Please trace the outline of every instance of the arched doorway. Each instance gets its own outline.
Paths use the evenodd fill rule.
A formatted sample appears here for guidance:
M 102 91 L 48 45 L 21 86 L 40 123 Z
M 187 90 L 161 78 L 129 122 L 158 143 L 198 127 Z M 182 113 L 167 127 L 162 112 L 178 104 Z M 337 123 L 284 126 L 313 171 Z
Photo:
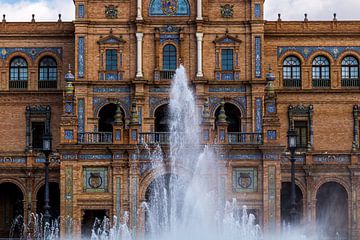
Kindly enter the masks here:
M 291 204 L 291 182 L 282 182 L 281 195 L 281 218 L 282 224 L 286 225 L 287 224 L 291 222 L 291 220 L 290 211 L 292 207 Z M 301 220 L 303 213 L 303 195 L 301 190 L 296 184 L 295 188 L 296 196 L 296 208 L 295 206 L 296 212 L 296 221 L 298 224 Z
M 113 103 L 110 103 L 101 108 L 98 115 L 99 117 L 99 124 L 98 128 L 99 132 L 113 132 L 113 126 L 115 119 L 115 115 L 117 107 L 117 105 Z
M 170 105 L 166 104 L 159 107 L 155 110 L 155 132 L 169 132 L 170 130 L 170 124 L 169 126 L 170 120 L 170 115 L 169 106 Z
M 316 197 L 316 210 L 317 232 L 326 239 L 339 239 L 343 240 L 348 239 L 348 197 L 346 189 L 338 183 L 334 182 L 327 182 L 322 185 L 318 190 Z
M 224 107 L 226 116 L 227 117 L 226 119 L 228 123 L 228 126 L 227 131 L 230 132 L 241 132 L 241 113 L 238 107 L 230 103 L 225 103 Z M 215 112 L 216 121 L 218 118 L 218 116 L 220 112 L 221 107 L 219 107 Z
M 11 228 L 15 219 L 16 218 L 24 214 L 23 205 L 23 198 L 24 200 L 23 194 L 20 188 L 16 185 L 12 183 L 2 183 L 0 186 L 0 238 L 9 238 Z M 15 227 L 12 237 L 20 237 L 22 223 L 19 223 L 19 228 Z
M 50 182 L 49 185 L 49 204 L 51 208 L 50 209 L 50 214 L 53 219 L 57 219 L 60 215 L 60 191 L 59 184 L 55 182 Z M 44 185 L 38 190 L 37 195 L 37 213 L 39 214 L 43 214 L 44 212 L 44 195 L 45 187 Z
M 152 234 L 161 233 L 171 225 L 174 224 L 174 219 L 179 220 L 181 217 L 181 212 L 183 204 L 185 191 L 185 184 L 183 180 L 179 177 L 175 175 L 169 174 L 165 174 L 154 179 L 148 187 L 145 194 L 145 200 L 147 204 L 147 208 L 145 210 L 145 232 L 148 234 Z

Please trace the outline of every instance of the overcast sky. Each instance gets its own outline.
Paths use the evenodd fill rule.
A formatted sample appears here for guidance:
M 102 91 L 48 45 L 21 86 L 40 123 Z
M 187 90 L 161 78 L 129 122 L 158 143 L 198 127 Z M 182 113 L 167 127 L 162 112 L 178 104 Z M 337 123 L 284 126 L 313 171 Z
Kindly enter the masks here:
M 303 20 L 305 11 L 307 13 L 309 20 L 331 20 L 333 17 L 333 13 L 337 13 L 338 20 L 360 19 L 360 0 L 265 0 L 265 19 L 269 20 L 273 20 L 277 19 L 277 14 L 281 13 L 283 20 Z M 74 7 L 73 0 L 0 0 L 0 14 L 6 14 L 7 21 L 31 21 L 31 14 L 34 13 L 37 21 L 52 21 L 57 20 L 58 16 L 61 12 L 63 20 L 74 20 Z

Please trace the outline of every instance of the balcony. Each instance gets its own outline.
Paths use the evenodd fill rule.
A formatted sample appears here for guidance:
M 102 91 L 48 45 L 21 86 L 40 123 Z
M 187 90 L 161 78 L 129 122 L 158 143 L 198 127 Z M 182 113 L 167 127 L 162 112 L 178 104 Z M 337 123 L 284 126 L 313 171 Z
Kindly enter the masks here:
M 312 82 L 312 86 L 315 88 L 326 88 L 330 87 L 330 79 L 313 79 Z
M 228 135 L 228 144 L 238 145 L 247 144 L 251 144 L 258 145 L 263 143 L 263 137 L 262 133 L 251 133 L 233 132 L 229 132 Z
M 350 88 L 359 87 L 360 87 L 360 80 L 356 78 L 345 79 L 343 78 L 341 82 L 342 87 Z
M 83 133 L 79 133 L 78 136 L 78 143 L 81 144 L 112 144 L 113 140 L 112 135 L 114 135 L 110 132 L 87 132 Z
M 175 70 L 155 70 L 154 74 L 155 80 L 155 81 L 166 80 L 172 80 L 175 74 Z
M 287 88 L 300 88 L 301 86 L 301 79 L 283 79 L 283 86 Z
M 40 80 L 38 83 L 38 88 L 41 89 L 56 89 L 57 87 L 57 81 L 51 80 Z
M 9 81 L 9 88 L 12 89 L 27 89 L 27 86 L 28 84 L 26 80 L 13 80 Z
M 140 144 L 169 144 L 170 140 L 170 132 L 150 132 L 146 133 L 140 133 Z

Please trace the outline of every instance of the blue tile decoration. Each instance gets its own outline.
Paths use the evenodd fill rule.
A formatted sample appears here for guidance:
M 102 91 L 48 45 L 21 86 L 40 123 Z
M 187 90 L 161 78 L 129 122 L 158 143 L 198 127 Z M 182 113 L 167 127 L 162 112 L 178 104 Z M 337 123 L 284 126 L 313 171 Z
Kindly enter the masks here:
M 80 133 L 84 133 L 85 129 L 85 102 L 83 98 L 79 98 L 81 99 L 78 99 L 78 132 Z
M 84 77 L 85 63 L 85 38 L 83 37 L 79 37 L 78 40 L 78 76 L 79 78 L 83 78 Z
M 65 217 L 68 219 L 72 219 L 73 215 L 73 170 L 72 166 L 66 166 L 65 169 Z M 66 223 L 66 227 L 65 225 L 66 233 L 65 231 L 66 236 L 71 236 L 73 227 L 72 221 L 65 221 Z
M 246 91 L 246 87 L 244 86 L 238 86 L 240 87 L 235 86 L 233 87 L 209 87 L 209 92 L 240 92 L 245 93 Z
M 263 115 L 262 104 L 262 99 L 260 98 L 256 98 L 255 101 L 255 129 L 257 133 L 262 133 L 262 119 Z
M 216 72 L 216 78 L 215 76 L 216 80 L 221 80 L 221 73 L 220 72 Z
M 86 192 L 108 192 L 108 168 L 106 167 L 84 167 L 83 170 L 83 191 Z
M 93 90 L 94 93 L 129 93 L 131 89 L 129 88 L 131 87 L 94 87 Z
M 271 102 L 267 104 L 267 112 L 270 113 L 276 113 L 276 107 L 275 102 Z
M 276 161 L 279 160 L 280 157 L 279 154 L 270 153 L 266 153 L 265 155 L 264 153 L 263 159 L 266 160 Z
M 246 96 L 239 96 L 234 98 L 226 100 L 227 103 L 229 103 L 233 104 L 239 108 L 242 114 L 246 114 Z M 221 102 L 223 99 L 218 97 L 212 96 L 210 98 L 209 96 L 209 101 L 210 115 L 213 116 L 214 116 L 216 109 L 220 106 Z
M 262 76 L 262 56 L 261 58 L 262 53 L 261 50 L 262 46 L 261 41 L 261 37 L 255 37 L 255 77 L 257 78 L 261 78 Z
M 120 199 L 121 191 L 121 179 L 120 177 L 116 177 L 116 205 L 115 203 L 116 207 L 116 216 L 119 216 L 120 216 L 121 212 L 121 197 Z M 118 217 L 118 221 L 120 221 L 120 218 Z
M 162 44 L 167 41 L 171 41 L 177 44 L 179 44 L 180 39 L 178 34 L 161 34 L 160 37 L 160 43 Z
M 150 87 L 149 92 L 154 93 L 168 93 L 170 90 L 170 88 L 168 87 Z
M 149 16 L 190 16 L 190 8 L 189 4 L 187 0 L 151 0 L 149 10 Z
M 324 51 L 329 53 L 336 61 L 338 58 L 343 52 L 348 51 L 354 51 L 358 53 L 360 53 L 360 46 L 328 46 L 324 47 L 320 46 L 279 46 L 278 48 L 277 46 L 277 51 L 278 59 L 289 51 L 295 51 L 302 55 L 306 61 L 314 52 L 320 51 Z
M 84 4 L 79 4 L 78 7 L 78 17 L 80 18 L 84 18 L 85 14 L 84 15 L 85 11 L 85 7 Z
M 277 135 L 277 131 L 275 130 L 268 130 L 267 133 L 267 139 L 270 140 L 276 140 Z
M 304 163 L 305 161 L 305 156 L 303 155 L 296 155 L 295 158 L 296 163 Z M 290 164 L 290 156 L 283 156 L 281 159 L 281 163 L 284 164 Z
M 275 215 L 276 209 L 276 167 L 274 166 L 269 166 L 268 171 L 268 197 L 269 211 L 268 215 L 269 229 L 275 229 L 276 227 L 276 213 Z
M 71 102 L 66 102 L 65 105 L 65 112 L 68 113 L 72 113 L 73 111 L 73 103 Z
M 73 140 L 74 138 L 74 134 L 73 130 L 64 130 L 64 139 L 67 140 Z
M 259 3 L 255 3 L 254 8 L 254 14 L 256 18 L 260 18 L 261 16 L 261 5 Z
M 257 179 L 257 169 L 255 168 L 234 168 L 233 171 L 233 191 L 236 192 L 256 192 L 258 188 Z
M 220 132 L 220 139 L 221 141 L 225 141 L 225 132 L 226 131 L 222 130 Z
M 134 230 L 136 229 L 137 223 L 137 178 L 135 175 L 132 179 L 132 214 L 133 214 L 132 218 L 133 222 L 132 226 Z M 137 231 L 133 231 L 133 236 L 135 240 L 136 238 L 136 232 Z
M 150 114 L 153 118 L 154 114 L 154 112 L 156 108 L 162 105 L 170 103 L 169 102 L 169 101 L 168 97 L 151 96 L 149 98 Z
M 79 157 L 80 160 L 111 160 L 113 156 L 111 155 L 113 154 L 80 154 Z
M 121 139 L 121 131 L 120 130 L 116 130 L 115 135 L 115 139 L 116 141 L 120 141 Z
M 69 153 L 65 153 L 67 154 L 63 154 L 61 158 L 61 159 L 66 160 L 76 160 L 77 159 L 77 155 L 75 154 Z
M 105 76 L 105 80 L 111 81 L 115 80 L 119 80 L 119 77 L 117 73 L 106 73 Z
M 110 103 L 119 103 L 121 107 L 124 112 L 125 116 L 125 118 L 129 118 L 131 114 L 130 113 L 130 106 L 131 100 L 129 95 L 127 96 L 122 97 L 112 100 L 111 102 L 108 98 L 102 97 L 94 97 L 93 100 L 93 116 L 96 117 L 100 109 L 104 106 Z
M 138 108 L 138 121 L 139 125 L 142 125 L 142 108 L 140 105 Z
M 132 130 L 131 135 L 133 141 L 136 141 L 137 139 L 137 130 Z
M 221 80 L 226 80 L 224 81 L 230 80 L 228 81 L 234 80 L 234 74 L 233 72 L 229 73 L 222 72 L 221 75 Z
M 18 52 L 24 53 L 34 61 L 39 55 L 45 52 L 51 52 L 55 54 L 61 59 L 62 59 L 63 55 L 63 49 L 61 48 L 29 48 L 22 47 L 18 48 L 0 48 L 0 57 L 2 60 L 6 60 L 7 57 L 13 53 Z
M 21 164 L 25 164 L 26 162 L 26 157 L 0 157 L 0 163 L 6 163 Z
M 209 141 L 209 130 L 205 129 L 203 132 L 203 139 L 205 142 Z
M 316 163 L 325 163 L 342 164 L 347 164 L 351 162 L 351 156 L 349 155 L 313 155 L 313 161 Z
M 228 157 L 228 159 L 233 160 L 261 160 L 262 158 L 262 154 L 230 154 Z

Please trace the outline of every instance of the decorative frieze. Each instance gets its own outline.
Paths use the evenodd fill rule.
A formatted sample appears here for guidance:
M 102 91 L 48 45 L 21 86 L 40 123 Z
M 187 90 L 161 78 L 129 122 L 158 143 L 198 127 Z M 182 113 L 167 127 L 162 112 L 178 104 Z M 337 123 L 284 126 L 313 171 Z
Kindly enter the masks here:
M 262 48 L 261 37 L 255 37 L 255 77 L 257 78 L 261 78 L 262 76 Z
M 79 37 L 78 40 L 78 76 L 79 78 L 83 78 L 84 77 L 85 65 L 85 38 L 83 37 Z
M 314 52 L 321 51 L 323 51 L 328 52 L 336 61 L 338 58 L 343 52 L 348 51 L 354 51 L 360 53 L 360 46 L 325 46 L 319 47 L 321 46 L 279 46 L 277 49 L 277 54 L 279 59 L 281 57 L 288 52 L 297 52 L 303 56 L 306 61 Z
M 263 119 L 262 118 L 263 112 L 262 99 L 260 98 L 256 98 L 255 101 L 255 129 L 257 133 L 262 133 L 262 123 Z
M 80 154 L 79 157 L 80 160 L 111 160 L 113 156 L 111 155 L 113 154 Z
M 65 199 L 65 218 L 68 219 L 72 219 L 73 215 L 73 185 L 74 187 L 73 180 L 73 170 L 72 166 L 66 166 L 65 169 L 65 195 L 64 193 Z M 65 228 L 66 232 L 66 236 L 71 236 L 72 234 L 73 225 L 71 221 L 65 221 L 66 225 Z
M 0 163 L 6 163 L 21 164 L 26 164 L 26 157 L 0 157 Z
M 131 89 L 129 88 L 131 87 L 94 87 L 93 90 L 94 93 L 129 93 Z
M 19 48 L 0 48 L 0 58 L 3 60 L 7 59 L 7 57 L 13 53 L 18 52 L 26 54 L 27 56 L 33 60 L 34 60 L 41 54 L 45 52 L 51 52 L 55 54 L 61 59 L 62 59 L 63 55 L 63 49 L 61 48 L 26 48 L 21 47 Z
M 246 87 L 244 86 L 238 86 L 234 87 L 236 86 L 232 87 L 209 87 L 209 92 L 216 92 L 214 93 L 223 92 L 234 92 L 234 93 L 238 92 L 245 93 L 246 91 Z
M 228 157 L 229 160 L 261 160 L 262 158 L 262 154 L 258 153 L 260 154 L 229 154 Z
M 78 99 L 78 133 L 84 133 L 85 129 L 85 100 L 83 98 L 79 98 L 81 99 Z
M 342 164 L 346 164 L 350 163 L 351 160 L 351 156 L 349 155 L 337 155 L 333 154 L 335 155 L 313 155 L 313 161 L 316 163 L 331 163 Z
M 268 202 L 269 210 L 268 215 L 269 229 L 275 229 L 276 227 L 276 167 L 274 166 L 269 166 L 268 169 Z

